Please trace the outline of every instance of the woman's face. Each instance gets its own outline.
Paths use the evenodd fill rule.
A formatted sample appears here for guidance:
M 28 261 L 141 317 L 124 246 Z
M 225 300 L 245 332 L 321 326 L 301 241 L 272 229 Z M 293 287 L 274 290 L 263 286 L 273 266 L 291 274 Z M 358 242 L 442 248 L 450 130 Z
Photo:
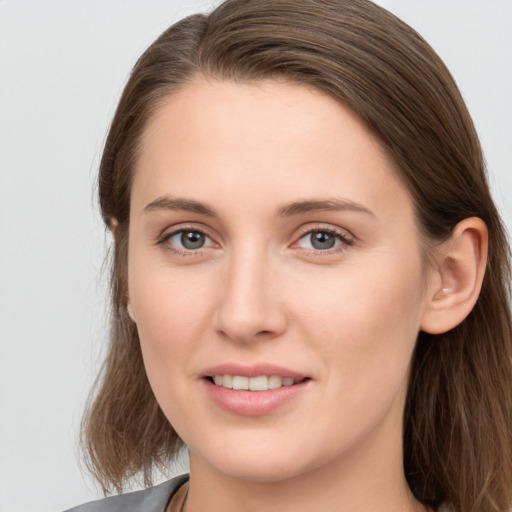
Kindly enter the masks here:
M 147 373 L 158 402 L 175 429 L 190 448 L 192 463 L 222 474 L 260 481 L 285 479 L 317 469 L 358 463 L 401 464 L 401 427 L 410 361 L 425 307 L 427 282 L 411 199 L 377 140 L 350 111 L 320 92 L 297 85 L 269 82 L 250 84 L 198 80 L 173 95 L 156 111 L 145 132 L 132 190 L 129 241 L 129 311 L 138 328 Z

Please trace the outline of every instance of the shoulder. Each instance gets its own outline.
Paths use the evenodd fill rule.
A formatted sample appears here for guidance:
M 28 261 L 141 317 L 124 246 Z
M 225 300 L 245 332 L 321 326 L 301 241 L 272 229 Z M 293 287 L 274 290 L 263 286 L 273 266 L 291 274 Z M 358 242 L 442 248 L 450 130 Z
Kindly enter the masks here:
M 143 490 L 120 495 L 116 496 L 112 496 L 102 499 L 74 507 L 65 512 L 138 512 L 142 511 L 147 512 L 164 512 L 167 505 L 171 498 L 181 485 L 188 480 L 188 475 L 182 475 L 156 486 Z

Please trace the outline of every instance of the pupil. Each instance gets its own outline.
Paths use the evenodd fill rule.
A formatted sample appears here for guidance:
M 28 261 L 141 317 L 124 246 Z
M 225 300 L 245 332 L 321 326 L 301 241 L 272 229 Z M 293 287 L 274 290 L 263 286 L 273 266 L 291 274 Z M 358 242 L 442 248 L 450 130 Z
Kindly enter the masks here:
M 311 242 L 312 246 L 316 249 L 328 249 L 332 248 L 335 244 L 335 238 L 332 234 L 324 232 L 316 232 L 311 235 Z
M 204 244 L 205 239 L 205 235 L 201 233 L 197 232 L 188 231 L 184 231 L 181 236 L 181 242 L 183 246 L 187 249 L 196 249 L 202 247 Z

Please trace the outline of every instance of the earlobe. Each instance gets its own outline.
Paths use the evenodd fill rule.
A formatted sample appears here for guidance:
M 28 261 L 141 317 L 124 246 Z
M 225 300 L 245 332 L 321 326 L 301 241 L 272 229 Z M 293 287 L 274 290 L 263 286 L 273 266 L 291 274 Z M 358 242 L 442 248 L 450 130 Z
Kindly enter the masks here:
M 433 334 L 440 334 L 446 332 L 460 324 L 469 314 L 473 308 L 479 296 L 487 262 L 488 232 L 485 224 L 480 218 L 472 217 L 464 220 L 457 224 L 450 238 L 440 247 L 435 256 L 435 279 L 432 279 L 427 294 L 427 301 L 420 328 L 424 331 Z
M 119 224 L 116 218 L 113 217 L 109 219 L 108 226 L 114 238 L 115 239 L 116 239 L 117 229 Z
M 129 301 L 128 299 L 126 308 L 129 316 L 131 320 L 135 323 L 136 323 L 132 306 L 130 300 Z

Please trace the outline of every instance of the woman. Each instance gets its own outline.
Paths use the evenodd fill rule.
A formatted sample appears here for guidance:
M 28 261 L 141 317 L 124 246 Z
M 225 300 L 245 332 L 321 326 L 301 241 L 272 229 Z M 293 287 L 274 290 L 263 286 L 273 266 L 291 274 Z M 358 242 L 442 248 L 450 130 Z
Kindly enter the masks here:
M 190 474 L 151 489 L 86 505 L 78 510 L 285 510 L 434 510 L 445 506 L 457 511 L 506 511 L 512 502 L 511 373 L 508 248 L 502 224 L 489 193 L 478 138 L 457 87 L 439 57 L 413 30 L 368 0 L 227 0 L 210 14 L 189 17 L 168 29 L 139 59 L 123 93 L 108 136 L 100 168 L 99 189 L 102 215 L 115 240 L 112 274 L 113 303 L 111 345 L 99 386 L 83 425 L 90 466 L 106 490 L 120 490 L 127 479 L 141 474 L 149 486 L 153 466 L 168 464 L 185 442 L 190 454 Z

